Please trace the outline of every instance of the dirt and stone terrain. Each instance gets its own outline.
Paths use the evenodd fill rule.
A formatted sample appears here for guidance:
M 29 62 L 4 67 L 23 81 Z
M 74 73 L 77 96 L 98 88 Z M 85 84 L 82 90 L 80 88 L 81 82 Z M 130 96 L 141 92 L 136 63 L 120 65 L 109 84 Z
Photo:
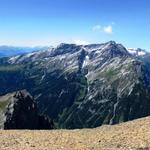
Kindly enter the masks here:
M 40 131 L 34 130 L 36 131 L 30 130 L 1 130 L 0 133 L 0 150 L 149 150 L 150 148 L 150 117 L 146 117 L 148 118 L 144 118 L 113 126 L 107 125 L 93 129 L 59 130 L 38 130 Z

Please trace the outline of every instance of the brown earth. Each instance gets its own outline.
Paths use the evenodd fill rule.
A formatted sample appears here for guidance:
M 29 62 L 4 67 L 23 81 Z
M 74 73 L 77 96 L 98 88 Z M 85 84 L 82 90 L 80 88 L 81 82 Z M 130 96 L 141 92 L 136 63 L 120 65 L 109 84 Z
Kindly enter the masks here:
M 150 117 L 145 118 L 132 121 L 112 126 L 104 126 L 97 128 L 93 129 L 71 130 L 59 130 L 39 131 L 20 130 L 16 131 L 12 130 L 8 131 L 1 130 L 0 133 L 0 150 L 149 150 L 150 148 Z

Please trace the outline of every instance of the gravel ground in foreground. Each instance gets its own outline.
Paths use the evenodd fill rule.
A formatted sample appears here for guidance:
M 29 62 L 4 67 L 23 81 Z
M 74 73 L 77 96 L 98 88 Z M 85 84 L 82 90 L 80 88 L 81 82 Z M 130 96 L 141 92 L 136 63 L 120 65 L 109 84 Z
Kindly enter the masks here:
M 93 129 L 70 130 L 53 130 L 45 131 L 39 130 L 41 131 L 19 130 L 11 130 L 3 131 L 5 130 L 0 130 L 0 150 L 149 150 L 150 148 L 150 117 L 146 117 L 146 118 L 136 120 L 125 123 L 119 124 L 120 125 L 108 126 L 108 125 Z

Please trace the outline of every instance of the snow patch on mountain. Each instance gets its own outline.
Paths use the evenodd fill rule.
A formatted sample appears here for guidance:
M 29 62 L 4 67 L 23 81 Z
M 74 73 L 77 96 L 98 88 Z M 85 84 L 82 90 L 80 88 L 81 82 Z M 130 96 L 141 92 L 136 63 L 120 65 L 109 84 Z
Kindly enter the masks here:
M 128 48 L 128 50 L 127 48 L 128 52 L 134 56 L 143 56 L 147 54 L 147 53 L 149 53 L 144 50 L 139 48 Z
M 85 58 L 84 63 L 83 61 L 83 66 L 81 67 L 84 67 L 88 65 L 89 61 L 89 57 L 88 54 Z

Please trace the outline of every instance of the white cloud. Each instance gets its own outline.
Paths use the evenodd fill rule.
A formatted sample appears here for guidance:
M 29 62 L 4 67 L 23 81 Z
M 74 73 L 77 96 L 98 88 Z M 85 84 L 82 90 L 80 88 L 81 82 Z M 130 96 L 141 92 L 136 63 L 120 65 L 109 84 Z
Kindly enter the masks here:
M 105 26 L 103 29 L 104 32 L 110 34 L 112 34 L 113 30 L 111 25 L 107 25 L 109 26 Z
M 92 29 L 93 31 L 97 31 L 101 30 L 102 27 L 99 25 L 95 25 Z
M 77 39 L 79 40 L 74 40 L 74 43 L 78 45 L 86 45 L 91 44 L 89 42 L 82 40 Z
M 105 26 L 96 25 L 91 29 L 94 31 L 105 32 L 103 33 L 112 34 L 113 32 L 113 27 L 111 26 L 115 23 L 113 21 L 112 25 Z

